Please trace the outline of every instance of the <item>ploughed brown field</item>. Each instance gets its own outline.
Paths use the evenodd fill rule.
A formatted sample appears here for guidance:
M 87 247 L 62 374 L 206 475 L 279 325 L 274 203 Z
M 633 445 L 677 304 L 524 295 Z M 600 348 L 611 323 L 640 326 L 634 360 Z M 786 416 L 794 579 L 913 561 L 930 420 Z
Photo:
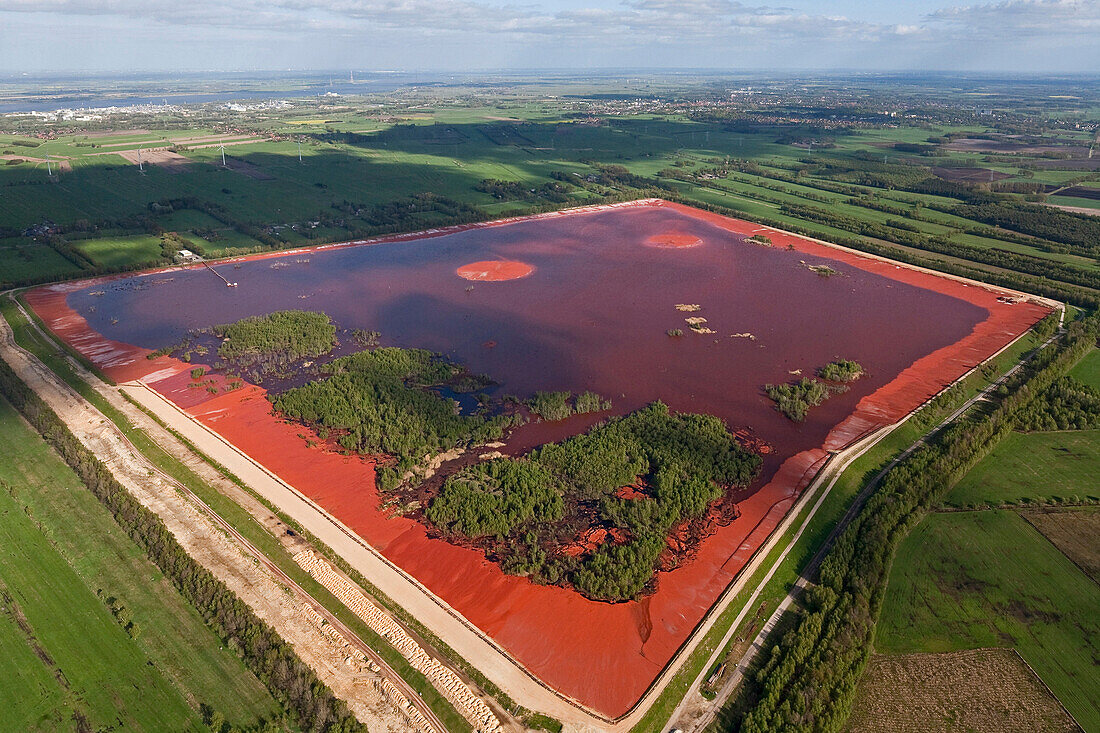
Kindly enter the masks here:
M 861 681 L 846 730 L 852 733 L 920 733 L 951 730 L 968 731 L 1081 731 L 1072 718 L 1019 655 L 1011 649 L 990 648 L 937 654 L 877 655 L 871 659 Z
M 660 201 L 647 201 L 447 229 L 365 244 L 357 243 L 257 256 L 218 266 L 235 288 L 200 266 L 40 288 L 27 298 L 49 326 L 118 381 L 140 378 L 313 499 L 470 621 L 552 688 L 607 717 L 621 716 L 636 702 L 793 504 L 830 454 L 904 415 L 1020 334 L 1049 310 L 998 291 L 868 258 L 771 229 Z M 499 381 L 501 393 L 527 397 L 539 390 L 594 391 L 614 401 L 613 414 L 625 414 L 660 398 L 674 410 L 714 414 L 739 433 L 767 445 L 761 477 L 749 488 L 725 499 L 737 512 L 716 512 L 692 555 L 658 576 L 655 591 L 639 600 L 613 604 L 590 600 L 567 588 L 538 585 L 504 573 L 482 553 L 431 537 L 421 522 L 380 511 L 371 463 L 303 442 L 301 427 L 278 420 L 259 385 L 216 394 L 189 388 L 191 364 L 146 354 L 179 341 L 190 330 L 284 309 L 324 310 L 341 328 L 379 331 L 382 344 L 431 349 Z M 839 357 L 862 363 L 867 375 L 796 423 L 777 412 L 761 386 L 794 380 Z M 526 425 L 510 437 L 507 450 L 514 453 L 583 431 L 604 414 Z M 688 318 L 706 318 L 702 333 L 689 328 Z M 745 241 L 754 233 L 771 239 L 771 246 Z

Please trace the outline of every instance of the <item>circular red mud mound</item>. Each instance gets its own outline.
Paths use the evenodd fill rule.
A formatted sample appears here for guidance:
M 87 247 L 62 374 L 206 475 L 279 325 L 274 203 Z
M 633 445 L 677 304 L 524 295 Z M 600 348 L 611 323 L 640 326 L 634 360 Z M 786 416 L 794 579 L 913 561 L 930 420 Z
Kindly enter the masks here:
M 672 232 L 667 232 L 649 237 L 645 242 L 651 246 L 665 248 L 681 248 L 694 247 L 702 244 L 702 240 L 694 235 Z
M 504 260 L 494 260 L 490 261 L 479 261 L 459 267 L 456 271 L 457 275 L 468 280 L 483 282 L 492 282 L 519 279 L 529 275 L 536 269 L 531 265 L 520 261 Z

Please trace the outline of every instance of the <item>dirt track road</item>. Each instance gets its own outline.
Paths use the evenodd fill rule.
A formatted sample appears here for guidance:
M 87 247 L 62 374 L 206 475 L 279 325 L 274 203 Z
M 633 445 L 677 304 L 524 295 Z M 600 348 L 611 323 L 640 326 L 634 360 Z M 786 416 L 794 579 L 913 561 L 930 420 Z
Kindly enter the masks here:
M 223 581 L 259 615 L 293 645 L 300 657 L 311 666 L 339 697 L 347 701 L 353 712 L 373 729 L 395 731 L 408 730 L 409 724 L 384 699 L 371 680 L 380 676 L 353 661 L 349 652 L 356 651 L 370 659 L 417 708 L 436 732 L 446 730 L 431 710 L 420 701 L 416 693 L 368 646 L 185 487 L 153 465 L 114 424 L 38 360 L 16 344 L 9 324 L 0 318 L 0 355 L 35 392 L 64 420 L 79 440 L 108 466 L 119 481 L 145 506 L 158 514 L 186 551 Z M 339 631 L 348 646 L 339 645 L 304 614 L 308 606 Z

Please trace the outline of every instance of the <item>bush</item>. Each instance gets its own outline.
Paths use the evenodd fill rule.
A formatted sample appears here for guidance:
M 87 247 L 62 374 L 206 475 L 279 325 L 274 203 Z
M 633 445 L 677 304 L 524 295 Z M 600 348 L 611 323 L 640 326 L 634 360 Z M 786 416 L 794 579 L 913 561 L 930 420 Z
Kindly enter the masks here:
M 580 414 L 603 411 L 611 408 L 612 403 L 593 392 L 587 391 L 573 399 L 573 394 L 568 391 L 550 392 L 542 391 L 536 393 L 532 398 L 526 401 L 527 406 L 535 413 L 544 419 L 550 421 L 564 420 L 574 414 Z
M 219 346 L 218 355 L 236 366 L 259 364 L 263 367 L 284 365 L 300 359 L 320 356 L 331 351 L 336 344 L 336 328 L 325 313 L 291 310 L 274 312 L 263 316 L 250 317 L 234 323 L 213 326 L 214 334 L 226 340 Z
M 799 382 L 778 385 L 766 384 L 764 390 L 767 394 L 776 404 L 776 409 L 792 420 L 798 422 L 804 421 L 810 407 L 817 406 L 826 400 L 832 391 L 843 391 L 846 387 L 830 387 L 822 382 L 804 376 Z
M 851 382 L 863 376 L 864 372 L 862 365 L 854 361 L 848 360 L 838 360 L 825 365 L 818 370 L 818 376 L 829 381 L 840 382 Z

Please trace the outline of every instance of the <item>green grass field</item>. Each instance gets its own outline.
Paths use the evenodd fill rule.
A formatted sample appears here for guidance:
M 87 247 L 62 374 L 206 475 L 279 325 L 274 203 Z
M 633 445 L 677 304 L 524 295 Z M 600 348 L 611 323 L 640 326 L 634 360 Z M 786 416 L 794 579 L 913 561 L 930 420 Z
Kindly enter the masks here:
M 657 172 L 672 167 L 689 172 L 732 156 L 765 164 L 757 172 L 738 172 L 710 182 L 673 184 L 688 198 L 733 209 L 746 218 L 768 218 L 784 224 L 805 226 L 822 237 L 851 237 L 851 232 L 779 213 L 780 203 L 823 207 L 863 223 L 885 225 L 900 216 L 851 203 L 848 194 L 826 190 L 837 183 L 817 174 L 800 176 L 798 184 L 774 179 L 798 169 L 809 151 L 776 139 L 782 129 L 734 130 L 720 123 L 642 114 L 612 118 L 599 125 L 576 124 L 556 101 L 544 99 L 533 102 L 456 106 L 427 104 L 421 109 L 407 109 L 385 121 L 361 110 L 346 110 L 335 116 L 303 109 L 265 119 L 261 127 L 284 134 L 306 135 L 300 163 L 293 140 L 258 140 L 226 149 L 230 162 L 243 164 L 247 171 L 221 167 L 221 152 L 215 147 L 183 150 L 192 163 L 177 174 L 150 164 L 142 174 L 118 156 L 103 153 L 157 140 L 209 134 L 209 130 L 151 130 L 122 135 L 66 135 L 26 148 L 10 144 L 29 155 L 68 156 L 73 169 L 49 184 L 32 164 L 0 167 L 0 226 L 19 228 L 47 220 L 63 224 L 147 215 L 154 200 L 190 197 L 222 207 L 232 219 L 252 225 L 286 226 L 328 215 L 345 219 L 332 227 L 314 230 L 309 240 L 284 228 L 286 246 L 347 239 L 364 223 L 348 212 L 427 191 L 482 208 L 487 217 L 528 211 L 532 203 L 499 201 L 475 188 L 485 178 L 521 181 L 534 186 L 550 181 L 552 172 L 589 174 L 589 161 L 626 166 L 633 173 L 656 180 Z M 829 159 L 843 161 L 882 152 L 895 166 L 917 164 L 927 167 L 949 161 L 976 167 L 993 167 L 1015 175 L 1025 172 L 1009 164 L 984 162 L 985 152 L 952 151 L 943 159 L 890 154 L 891 143 L 924 143 L 936 130 L 903 126 L 863 129 L 836 136 L 836 147 L 822 152 Z M 946 213 L 925 209 L 919 219 L 903 216 L 918 232 L 985 250 L 994 248 L 1054 261 L 1094 272 L 1100 267 L 1092 258 L 1049 251 L 999 237 L 993 229 Z M 155 222 L 169 231 L 217 230 L 222 238 L 203 246 L 210 256 L 224 256 L 260 246 L 256 241 L 195 210 L 158 214 Z M 110 234 L 102 244 L 80 244 L 98 266 L 111 269 L 146 263 L 157 252 L 138 230 L 131 239 Z M 914 203 L 953 205 L 957 200 L 862 184 L 882 202 L 912 212 Z M 30 273 L 65 277 L 74 269 L 43 260 L 0 271 L 0 279 L 16 280 Z M 1026 171 L 1038 181 L 1085 178 L 1078 171 Z M 402 222 L 405 231 L 438 223 L 413 217 Z M 577 187 L 572 203 L 583 204 L 594 194 Z M 965 128 L 968 133 L 984 134 L 986 127 Z
M 1069 373 L 1069 375 L 1095 388 L 1100 389 L 1100 349 L 1094 349 L 1085 356 Z
M 128 236 L 117 236 L 91 239 L 74 243 L 74 247 L 87 256 L 98 265 L 110 268 L 119 268 L 137 264 L 154 263 L 161 258 L 162 250 L 160 236 L 140 234 Z
M 1100 729 L 1100 677 L 1096 673 L 1096 661 L 1100 656 L 1100 588 L 1037 531 L 1014 512 L 999 510 L 933 514 L 926 517 L 903 542 L 894 561 L 875 637 L 875 651 L 881 653 L 941 652 L 988 647 L 1013 647 L 1022 655 L 1086 731 Z
M 45 277 L 60 278 L 70 274 L 80 272 L 80 268 L 75 265 L 49 246 L 35 242 L 31 238 L 17 237 L 0 239 L 0 282 L 7 281 L 15 282 L 24 278 Z
M 1047 202 L 1051 204 L 1078 207 L 1096 210 L 1100 215 L 1100 202 L 1096 199 L 1057 195 L 1049 197 Z
M 38 730 L 75 729 L 78 716 L 96 730 L 118 727 L 131 730 L 202 730 L 198 709 L 203 702 L 222 712 L 234 724 L 247 726 L 275 715 L 280 708 L 263 686 L 205 625 L 198 613 L 190 607 L 63 463 L 5 402 L 0 403 L 0 509 L 0 584 L 5 595 L 4 613 L 0 615 L 0 649 L 7 663 L 0 687 L 1 730 Z M 136 639 L 127 633 L 106 605 L 109 596 L 137 626 Z
M 945 499 L 945 504 L 956 507 L 1058 498 L 1065 499 L 1075 496 L 1100 498 L 1100 430 L 1030 433 L 1013 433 L 1004 440 L 954 487 Z

